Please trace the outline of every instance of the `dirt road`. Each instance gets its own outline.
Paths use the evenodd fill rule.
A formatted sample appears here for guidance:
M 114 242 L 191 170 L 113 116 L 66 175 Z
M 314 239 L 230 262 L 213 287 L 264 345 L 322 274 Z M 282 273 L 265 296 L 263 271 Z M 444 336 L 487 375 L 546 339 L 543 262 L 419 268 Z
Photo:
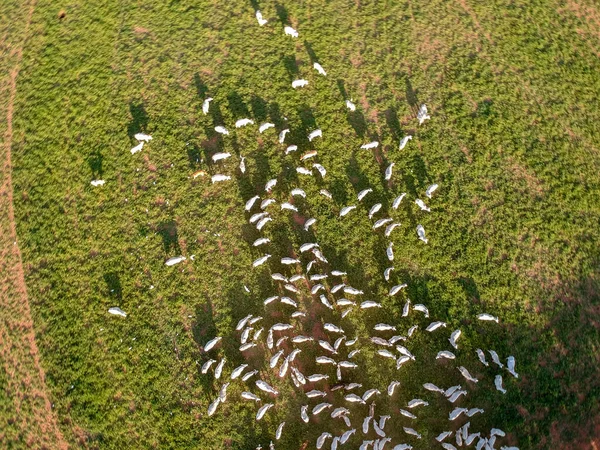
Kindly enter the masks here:
M 9 448 L 33 448 L 64 449 L 68 446 L 58 426 L 45 383 L 45 374 L 40 362 L 26 288 L 21 256 L 17 240 L 13 206 L 11 150 L 13 133 L 12 122 L 14 103 L 22 55 L 36 1 L 32 0 L 22 17 L 24 29 L 20 36 L 20 42 L 3 43 L 10 51 L 2 56 L 10 64 L 11 70 L 0 79 L 0 115 L 6 117 L 5 128 L 0 146 L 0 361 L 1 367 L 0 386 L 3 391 L 0 397 L 5 396 L 0 407 L 0 441 Z

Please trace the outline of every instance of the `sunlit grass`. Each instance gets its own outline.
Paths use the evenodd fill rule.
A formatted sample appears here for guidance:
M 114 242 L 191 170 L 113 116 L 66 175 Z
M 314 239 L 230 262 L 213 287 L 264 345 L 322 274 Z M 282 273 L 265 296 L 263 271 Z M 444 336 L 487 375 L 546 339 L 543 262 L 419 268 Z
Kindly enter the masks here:
M 205 410 L 220 386 L 199 373 L 203 344 L 216 334 L 226 335 L 248 311 L 259 311 L 274 285 L 264 270 L 251 270 L 251 262 L 262 254 L 250 244 L 259 236 L 243 215 L 243 204 L 271 178 L 280 177 L 275 195 L 283 201 L 292 187 L 301 186 L 309 195 L 303 206 L 317 221 L 313 231 L 334 268 L 347 270 L 354 285 L 383 298 L 389 311 L 399 316 L 405 298 L 384 298 L 383 273 L 387 241 L 371 231 L 365 204 L 344 222 L 336 218 L 340 208 L 354 203 L 358 191 L 372 185 L 371 201 L 388 205 L 402 191 L 411 195 L 392 216 L 403 224 L 394 234 L 396 265 L 393 280 L 410 284 L 405 295 L 428 306 L 433 316 L 463 330 L 464 353 L 480 346 L 516 356 L 520 380 L 507 382 L 509 393 L 486 411 L 485 423 L 511 432 L 522 448 L 548 445 L 551 424 L 560 420 L 558 443 L 587 437 L 586 420 L 598 407 L 596 306 L 598 301 L 599 125 L 597 98 L 600 86 L 597 39 L 575 32 L 583 20 L 544 2 L 449 3 L 445 2 L 290 2 L 277 8 L 270 4 L 259 5 L 269 24 L 259 28 L 250 2 L 175 1 L 170 4 L 74 1 L 66 5 L 38 1 L 19 81 L 15 114 L 14 176 L 17 222 L 42 358 L 62 429 L 74 443 L 80 438 L 91 448 L 252 448 L 271 439 L 278 420 L 255 424 L 253 408 L 231 400 L 209 420 Z M 308 237 L 288 213 L 279 212 L 266 234 L 275 244 L 274 259 L 287 255 Z M 300 154 L 314 148 L 328 173 L 324 181 L 299 179 L 293 169 Z M 229 129 L 242 116 L 277 124 L 260 136 L 255 127 L 243 128 L 222 139 L 213 128 L 224 123 Z M 236 172 L 237 157 L 216 166 L 206 162 L 216 150 L 245 156 L 248 170 L 243 177 Z M 410 202 L 433 182 L 440 184 L 427 215 Z M 308 426 L 286 431 L 285 448 L 297 448 L 312 431 Z M 208 173 L 237 173 L 232 182 L 211 185 L 208 177 L 190 178 L 200 168 Z M 275 133 L 287 126 L 298 153 L 285 156 Z M 491 312 L 503 320 L 492 332 L 474 320 L 478 312 Z M 150 132 L 154 139 L 132 157 L 135 132 Z M 414 113 L 421 102 L 429 106 L 432 119 L 419 128 Z M 168 269 L 163 261 L 179 253 L 196 259 Z M 358 147 L 375 138 L 381 142 L 379 157 Z M 430 240 L 427 246 L 417 240 L 415 226 L 422 222 Z M 297 41 L 283 34 L 283 19 L 300 31 Z M 112 305 L 129 312 L 126 320 L 106 315 Z M 392 184 L 385 183 L 383 171 L 390 162 L 396 163 Z M 201 104 L 208 94 L 214 98 L 209 116 L 202 115 Z M 309 80 L 309 86 L 294 91 L 290 84 L 296 77 Z M 407 133 L 415 139 L 400 153 L 397 142 Z M 324 136 L 309 144 L 305 136 L 317 127 Z M 499 398 L 492 389 L 480 399 L 491 406 Z M 329 72 L 324 78 L 311 67 L 315 59 Z M 318 195 L 321 186 L 331 190 L 333 201 Z M 343 104 L 349 97 L 358 109 L 351 114 Z M 89 185 L 96 177 L 107 181 L 101 189 Z

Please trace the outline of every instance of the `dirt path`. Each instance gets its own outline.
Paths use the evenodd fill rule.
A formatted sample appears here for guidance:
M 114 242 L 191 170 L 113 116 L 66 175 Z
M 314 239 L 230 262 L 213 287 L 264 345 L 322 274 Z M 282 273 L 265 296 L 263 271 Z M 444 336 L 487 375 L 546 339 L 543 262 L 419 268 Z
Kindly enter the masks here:
M 9 404 L 4 404 L 3 414 L 0 420 L 0 441 L 11 448 L 25 447 L 30 448 L 67 449 L 68 446 L 58 426 L 47 391 L 45 380 L 45 374 L 40 362 L 30 310 L 20 251 L 17 242 L 13 205 L 11 150 L 13 133 L 12 122 L 17 80 L 19 73 L 23 50 L 35 6 L 35 0 L 31 0 L 25 21 L 25 28 L 22 42 L 14 46 L 13 68 L 2 81 L 4 85 L 5 104 L 2 108 L 6 114 L 6 128 L 0 148 L 0 358 L 5 384 L 3 389 Z

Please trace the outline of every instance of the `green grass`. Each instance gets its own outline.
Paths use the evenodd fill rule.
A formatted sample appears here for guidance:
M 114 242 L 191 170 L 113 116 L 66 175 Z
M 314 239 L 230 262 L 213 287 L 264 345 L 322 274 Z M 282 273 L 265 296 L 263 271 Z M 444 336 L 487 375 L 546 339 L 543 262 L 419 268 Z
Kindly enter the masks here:
M 600 63 L 594 50 L 600 43 L 591 25 L 551 1 L 468 2 L 469 15 L 457 2 L 302 1 L 283 5 L 301 37 L 295 41 L 285 35 L 273 4 L 259 5 L 270 25 L 258 27 L 250 2 L 175 1 L 147 3 L 107 0 L 100 2 L 39 0 L 36 7 L 20 74 L 15 108 L 14 183 L 19 236 L 42 360 L 63 432 L 71 442 L 94 448 L 248 448 L 267 443 L 287 408 L 282 404 L 260 424 L 255 424 L 253 406 L 232 401 L 238 388 L 231 389 L 226 406 L 210 419 L 204 415 L 219 386 L 200 374 L 201 345 L 216 334 L 226 334 L 247 311 L 256 311 L 273 286 L 265 271 L 249 269 L 260 252 L 249 245 L 257 236 L 242 214 L 243 203 L 269 179 L 283 173 L 275 193 L 281 199 L 297 184 L 309 193 L 304 209 L 318 220 L 315 233 L 333 267 L 348 269 L 352 284 L 382 296 L 385 240 L 371 232 L 364 209 L 341 222 L 336 217 L 339 208 L 354 202 L 356 192 L 370 184 L 385 207 L 401 191 L 413 197 L 433 181 L 441 184 L 427 216 L 406 203 L 394 215 L 404 224 L 395 236 L 396 281 L 409 283 L 408 297 L 428 305 L 433 316 L 463 330 L 463 355 L 480 345 L 517 358 L 518 383 L 504 377 L 510 393 L 503 397 L 479 388 L 474 394 L 487 411 L 479 423 L 504 428 L 523 449 L 589 442 L 598 419 L 598 248 L 599 202 Z M 325 136 L 313 144 L 328 172 L 324 183 L 301 180 L 289 169 L 298 155 L 284 156 L 274 133 L 243 129 L 226 139 L 216 138 L 212 127 L 247 116 L 291 125 L 290 141 L 304 138 L 306 131 L 320 126 Z M 216 186 L 190 175 L 197 169 L 216 171 L 203 161 L 217 148 L 247 156 L 248 174 Z M 273 259 L 288 254 L 305 235 L 281 213 L 267 234 L 276 244 Z M 298 425 L 289 428 L 281 448 L 294 448 L 318 430 Z M 129 155 L 133 133 L 146 130 L 155 138 L 139 155 Z M 384 160 L 381 165 L 358 146 L 376 137 L 382 143 Z M 473 319 L 483 310 L 501 316 L 501 327 L 483 326 Z M 421 103 L 428 104 L 433 119 L 417 128 L 413 109 Z M 164 266 L 164 259 L 182 253 L 197 258 L 173 269 Z M 387 315 L 399 316 L 404 299 L 385 300 Z M 106 316 L 107 308 L 118 305 L 130 314 L 125 321 Z M 422 222 L 431 241 L 426 247 L 416 240 L 415 225 Z M 382 181 L 386 162 L 396 162 L 393 185 Z M 296 73 L 311 82 L 303 91 L 290 89 Z M 449 369 L 445 374 L 430 373 L 443 385 L 459 380 Z M 215 97 L 209 117 L 200 112 L 205 95 Z M 311 67 L 312 54 L 329 74 L 323 79 Z M 350 115 L 344 107 L 345 94 L 357 102 L 357 112 Z M 398 140 L 408 132 L 416 138 L 400 153 Z M 317 195 L 320 184 L 334 194 L 333 202 Z M 108 180 L 102 189 L 89 186 L 94 177 Z M 225 346 L 234 356 L 232 339 Z M 234 160 L 224 170 L 233 173 Z

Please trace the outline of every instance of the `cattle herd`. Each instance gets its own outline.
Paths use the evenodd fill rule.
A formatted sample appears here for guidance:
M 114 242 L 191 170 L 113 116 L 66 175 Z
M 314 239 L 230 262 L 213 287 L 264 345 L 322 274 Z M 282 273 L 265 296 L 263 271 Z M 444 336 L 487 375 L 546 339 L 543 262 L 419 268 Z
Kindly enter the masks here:
M 257 256 L 251 267 L 273 280 L 274 292 L 262 301 L 263 306 L 241 318 L 229 336 L 214 336 L 204 345 L 201 375 L 214 378 L 214 398 L 208 407 L 207 416 L 217 415 L 225 402 L 242 401 L 256 405 L 255 421 L 260 421 L 269 416 L 282 418 L 269 445 L 273 449 L 292 421 L 311 424 L 321 432 L 313 443 L 316 448 L 345 448 L 406 450 L 414 447 L 454 449 L 464 447 L 487 450 L 496 448 L 496 442 L 506 436 L 500 428 L 473 430 L 469 419 L 486 411 L 469 400 L 470 390 L 483 385 L 495 386 L 498 395 L 505 395 L 504 376 L 518 377 L 513 356 L 501 356 L 492 349 L 479 349 L 457 356 L 462 331 L 449 329 L 446 322 L 431 319 L 427 304 L 412 302 L 406 295 L 407 284 L 394 279 L 394 230 L 403 228 L 393 215 L 403 201 L 416 205 L 415 214 L 432 214 L 430 206 L 435 200 L 438 183 L 428 186 L 417 199 L 404 192 L 390 199 L 391 208 L 387 212 L 382 203 L 371 201 L 373 187 L 363 188 L 350 204 L 336 206 L 330 202 L 334 220 L 344 221 L 353 214 L 367 214 L 374 233 L 379 233 L 387 244 L 381 251 L 388 265 L 380 276 L 388 294 L 383 297 L 358 289 L 346 272 L 331 266 L 318 238 L 318 222 L 305 207 L 306 192 L 301 185 L 327 180 L 327 168 L 320 164 L 317 150 L 310 150 L 297 158 L 296 172 L 299 186 L 283 193 L 274 177 L 245 201 L 243 213 L 259 235 L 251 245 Z M 287 213 L 303 218 L 302 231 L 306 238 L 291 255 L 275 259 L 268 228 L 275 220 L 273 209 L 279 209 L 279 217 Z M 211 178 L 212 183 L 225 183 L 246 173 L 245 157 L 219 151 L 211 156 L 216 172 Z M 278 130 L 274 123 L 259 124 L 256 131 L 267 139 L 270 133 L 286 155 L 297 153 L 298 143 L 288 142 L 288 128 Z M 423 440 L 424 416 L 447 409 L 447 419 L 438 430 L 426 430 L 431 442 Z M 230 363 L 223 349 L 224 338 L 239 342 L 239 364 Z M 498 326 L 499 318 L 482 311 L 477 316 L 486 332 Z M 427 245 L 429 237 L 420 223 L 414 230 L 415 245 Z M 135 137 L 139 143 L 130 150 L 132 154 L 139 152 L 153 137 L 139 132 Z M 456 379 L 452 371 L 460 375 L 461 383 L 450 386 L 438 386 L 428 378 L 433 372 L 439 385 L 446 379 Z M 424 103 L 415 115 L 419 125 L 431 118 Z M 439 344 L 439 333 L 447 337 L 439 351 L 421 351 L 420 346 Z M 309 143 L 322 139 L 327 130 L 314 129 L 306 136 Z M 409 394 L 410 401 L 400 400 L 405 385 L 414 386 L 417 381 L 420 390 Z M 226 124 L 219 124 L 213 129 L 225 139 L 231 134 Z M 404 302 L 401 317 L 396 317 L 389 307 L 394 302 Z M 256 126 L 254 120 L 246 118 L 235 121 L 235 128 Z M 309 81 L 299 79 L 292 81 L 292 89 L 308 89 Z M 371 152 L 379 147 L 378 141 L 363 144 L 358 151 Z M 385 169 L 384 181 L 389 182 L 394 177 L 394 162 Z M 183 255 L 166 260 L 166 266 L 173 266 L 185 260 Z M 295 40 L 300 32 L 285 25 L 284 33 Z M 407 135 L 397 143 L 400 152 L 414 137 Z M 328 75 L 319 61 L 312 65 L 321 77 Z M 209 114 L 212 98 L 208 97 L 202 105 L 203 114 Z M 259 26 L 268 25 L 260 11 L 255 11 Z M 345 99 L 345 107 L 352 112 L 357 108 L 351 99 Z M 319 194 L 332 201 L 333 195 L 324 187 Z M 109 313 L 125 317 L 126 313 L 115 306 Z M 410 366 L 418 364 L 430 370 L 409 370 Z M 104 180 L 93 180 L 93 186 L 102 186 Z M 228 390 L 235 391 L 235 399 L 228 398 Z M 234 166 L 229 163 L 230 158 L 238 158 Z M 505 450 L 517 447 L 500 446 Z

